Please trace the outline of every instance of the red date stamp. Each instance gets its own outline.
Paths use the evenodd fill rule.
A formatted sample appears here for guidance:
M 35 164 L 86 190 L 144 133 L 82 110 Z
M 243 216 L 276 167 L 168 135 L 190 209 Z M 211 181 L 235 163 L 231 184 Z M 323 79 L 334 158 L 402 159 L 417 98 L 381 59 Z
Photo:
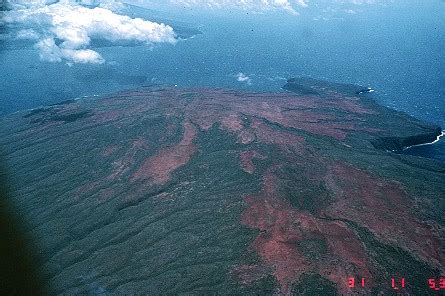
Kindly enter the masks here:
M 397 290 L 405 288 L 406 282 L 405 278 L 401 278 L 399 279 L 395 278 L 391 278 L 391 287 L 395 290 Z
M 437 291 L 445 291 L 445 277 L 441 278 L 432 278 L 428 279 L 428 285 L 432 290 Z
M 357 283 L 355 278 L 354 277 L 350 277 L 349 279 L 348 277 L 348 287 L 351 288 L 355 288 L 357 284 L 362 287 L 365 287 L 365 278 L 360 278 L 358 279 L 358 283 Z
M 436 291 L 445 291 L 445 277 L 441 277 L 437 278 L 431 278 L 427 279 L 425 283 L 431 290 Z M 392 277 L 388 282 L 391 288 L 395 290 L 402 290 L 406 288 L 409 283 L 407 279 L 403 277 Z M 361 277 L 349 277 L 347 280 L 347 284 L 348 288 L 353 289 L 365 288 L 367 284 L 366 278 Z

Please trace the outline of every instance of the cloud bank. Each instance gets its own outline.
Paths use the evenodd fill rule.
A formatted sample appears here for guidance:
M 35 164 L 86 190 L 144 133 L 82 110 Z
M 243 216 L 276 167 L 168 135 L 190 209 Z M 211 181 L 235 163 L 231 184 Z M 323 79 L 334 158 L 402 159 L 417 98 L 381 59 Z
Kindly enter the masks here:
M 351 7 L 367 4 L 375 4 L 389 2 L 394 0 L 170 0 L 169 2 L 173 4 L 185 7 L 201 7 L 213 9 L 236 8 L 240 8 L 245 10 L 254 11 L 283 10 L 291 13 L 292 14 L 298 15 L 302 8 L 312 7 L 322 9 L 338 5 L 343 5 Z M 136 1 L 143 2 L 148 0 L 133 0 Z
M 308 7 L 308 0 L 170 0 L 171 3 L 188 7 L 199 6 L 197 7 L 217 8 L 215 9 L 228 8 L 240 8 L 248 10 L 261 11 L 275 9 L 281 9 L 289 12 L 293 14 L 298 14 L 294 6 L 304 7 Z
M 92 39 L 102 39 L 113 42 L 120 41 L 135 41 L 149 44 L 166 42 L 171 44 L 176 42 L 175 34 L 173 28 L 167 25 L 155 23 L 138 18 L 133 18 L 115 13 L 111 9 L 120 3 L 112 1 L 82 0 L 78 2 L 66 0 L 57 2 L 53 0 L 20 1 L 9 2 L 13 9 L 4 13 L 3 22 L 10 24 L 17 24 L 25 28 L 18 32 L 16 38 L 37 40 L 35 46 L 39 51 L 40 59 L 51 62 L 86 63 L 94 63 L 99 64 L 105 61 L 98 52 L 88 48 Z
M 123 6 L 122 2 L 142 3 L 148 5 L 158 2 L 162 5 L 170 4 L 188 7 L 195 7 L 215 9 L 235 8 L 253 11 L 281 10 L 296 15 L 305 8 L 316 8 L 323 12 L 340 13 L 338 12 L 357 13 L 354 7 L 389 2 L 394 0 L 161 0 L 122 0 L 6 0 L 7 5 L 11 10 L 2 13 L 3 19 L 0 24 L 18 25 L 19 29 L 16 35 L 17 39 L 35 40 L 35 46 L 42 60 L 53 62 L 82 63 L 94 63 L 99 64 L 104 62 L 103 57 L 90 46 L 91 40 L 98 39 L 106 40 L 110 42 L 129 41 L 149 44 L 160 43 L 176 43 L 176 38 L 174 30 L 171 26 L 118 14 L 119 8 Z

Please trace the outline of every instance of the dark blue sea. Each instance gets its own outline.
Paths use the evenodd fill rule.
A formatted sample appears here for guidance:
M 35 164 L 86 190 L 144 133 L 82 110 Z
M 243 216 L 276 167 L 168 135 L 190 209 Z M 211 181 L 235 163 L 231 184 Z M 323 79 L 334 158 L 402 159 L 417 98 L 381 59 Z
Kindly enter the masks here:
M 188 86 L 226 87 L 254 91 L 278 91 L 289 77 L 304 76 L 369 86 L 376 90 L 376 98 L 383 105 L 406 112 L 416 117 L 445 127 L 445 2 L 438 0 L 414 1 L 408 0 L 385 5 L 367 6 L 366 11 L 353 14 L 330 15 L 319 19 L 317 11 L 308 10 L 298 16 L 280 12 L 258 13 L 254 14 L 243 11 L 216 11 L 210 12 L 186 11 L 146 11 L 145 18 L 159 17 L 183 22 L 192 28 L 197 28 L 203 33 L 173 45 L 167 44 L 157 45 L 153 48 L 144 45 L 134 46 L 109 46 L 95 49 L 108 61 L 103 65 L 54 63 L 40 62 L 37 51 L 30 46 L 16 46 L 7 40 L 0 44 L 0 115 L 74 98 L 106 94 L 119 90 L 155 83 Z M 410 149 L 407 153 L 431 157 L 445 161 L 445 139 L 435 144 Z M 237 80 L 238 73 L 242 73 L 250 79 L 241 82 Z

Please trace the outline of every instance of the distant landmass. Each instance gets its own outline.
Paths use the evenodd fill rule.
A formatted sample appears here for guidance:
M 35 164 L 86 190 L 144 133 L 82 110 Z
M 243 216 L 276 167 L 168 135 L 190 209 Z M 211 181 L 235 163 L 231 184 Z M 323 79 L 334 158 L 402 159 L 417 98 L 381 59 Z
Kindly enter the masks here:
M 192 89 L 162 86 L 152 86 L 121 92 L 98 99 L 69 100 L 60 104 L 15 113 L 0 118 L 0 143 L 13 185 L 11 193 L 18 211 L 29 221 L 28 232 L 35 238 L 44 263 L 42 270 L 51 294 L 157 294 L 296 295 L 392 295 L 391 277 L 407 280 L 405 291 L 412 295 L 437 295 L 428 286 L 427 279 L 439 277 L 445 273 L 444 237 L 445 213 L 445 164 L 435 160 L 395 153 L 409 146 L 434 141 L 441 132 L 441 128 L 379 105 L 366 95 L 368 88 L 304 78 L 293 78 L 283 88 L 290 92 L 270 93 L 251 93 L 225 89 Z M 366 278 L 366 287 L 348 288 L 348 280 Z

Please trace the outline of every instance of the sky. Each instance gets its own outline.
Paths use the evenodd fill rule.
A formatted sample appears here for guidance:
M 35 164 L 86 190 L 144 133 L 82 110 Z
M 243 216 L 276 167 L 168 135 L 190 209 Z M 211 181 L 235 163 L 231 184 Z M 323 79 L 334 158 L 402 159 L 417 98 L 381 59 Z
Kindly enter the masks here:
M 20 40 L 29 40 L 34 42 L 34 47 L 38 50 L 40 59 L 47 62 L 64 62 L 68 64 L 79 63 L 101 64 L 105 62 L 104 58 L 90 46 L 93 39 L 101 39 L 113 42 L 128 41 L 142 43 L 150 46 L 160 43 L 176 44 L 178 38 L 173 28 L 164 24 L 138 18 L 134 18 L 122 14 L 123 3 L 133 4 L 148 8 L 161 9 L 197 9 L 207 11 L 217 11 L 236 10 L 262 14 L 281 12 L 296 17 L 314 10 L 320 12 L 318 18 L 322 19 L 334 15 L 363 13 L 369 5 L 391 5 L 392 0 L 242 0 L 129 0 L 125 1 L 113 0 L 6 0 L 7 11 L 3 12 L 1 22 L 11 28 L 17 28 L 11 37 Z

